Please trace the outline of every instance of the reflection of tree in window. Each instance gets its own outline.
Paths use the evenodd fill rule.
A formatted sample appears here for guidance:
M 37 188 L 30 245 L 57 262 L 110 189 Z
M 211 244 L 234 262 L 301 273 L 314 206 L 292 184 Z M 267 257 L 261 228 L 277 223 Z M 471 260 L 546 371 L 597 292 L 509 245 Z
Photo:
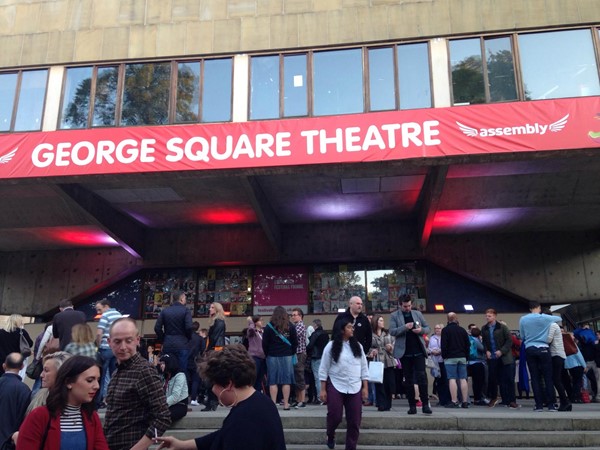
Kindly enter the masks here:
M 199 70 L 198 62 L 191 67 L 187 64 L 180 64 L 178 69 L 177 90 L 176 117 L 176 122 L 197 122 L 198 118 L 199 98 L 198 100 L 199 88 L 199 72 L 195 74 L 194 69 Z
M 452 66 L 452 77 L 454 101 L 455 104 L 462 103 L 472 104 L 485 103 L 485 94 L 483 77 L 482 72 L 482 62 L 480 56 L 470 56 Z
M 158 125 L 168 123 L 168 111 L 170 80 L 170 63 L 160 64 L 132 64 L 126 66 L 121 125 Z
M 502 50 L 497 52 L 489 52 L 487 60 L 487 64 L 490 94 L 490 101 L 495 102 L 514 100 L 517 98 L 512 53 L 508 50 Z
M 86 78 L 81 80 L 76 89 L 76 91 L 72 101 L 68 105 L 65 112 L 64 122 L 65 128 L 82 128 L 87 126 L 88 115 L 91 85 L 91 78 Z
M 115 123 L 115 117 L 116 97 L 118 81 L 118 67 L 105 67 L 98 69 L 96 83 L 95 100 L 94 98 L 93 126 L 113 126 Z

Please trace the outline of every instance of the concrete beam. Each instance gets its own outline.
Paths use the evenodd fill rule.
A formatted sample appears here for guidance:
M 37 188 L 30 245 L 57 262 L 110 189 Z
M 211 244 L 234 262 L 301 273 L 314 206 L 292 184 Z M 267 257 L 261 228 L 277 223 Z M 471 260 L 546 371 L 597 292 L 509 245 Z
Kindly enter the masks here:
M 143 258 L 145 254 L 145 241 L 146 229 L 129 216 L 117 210 L 104 199 L 96 194 L 85 189 L 77 184 L 58 184 L 56 187 L 57 192 L 62 193 L 63 198 L 68 201 L 73 205 L 86 212 L 91 221 L 100 227 L 118 243 L 123 248 L 128 251 L 131 255 L 139 258 Z
M 420 237 L 420 246 L 423 250 L 428 245 L 435 216 L 438 209 L 440 200 L 448 171 L 448 166 L 436 166 L 430 168 L 423 187 L 422 196 L 420 203 L 421 207 L 419 215 L 418 226 L 418 233 Z
M 241 177 L 242 184 L 250 200 L 254 210 L 268 239 L 278 254 L 281 253 L 282 244 L 281 229 L 280 223 L 256 177 L 250 176 Z

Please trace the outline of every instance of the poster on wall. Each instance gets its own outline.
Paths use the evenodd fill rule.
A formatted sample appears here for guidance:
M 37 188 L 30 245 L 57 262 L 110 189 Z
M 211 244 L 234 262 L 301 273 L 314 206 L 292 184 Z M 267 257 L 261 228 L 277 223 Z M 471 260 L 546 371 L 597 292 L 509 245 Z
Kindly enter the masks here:
M 289 313 L 294 308 L 298 307 L 306 314 L 308 311 L 308 268 L 300 266 L 283 266 L 281 267 L 264 267 L 255 269 L 254 278 L 254 314 L 259 315 L 264 315 L 271 314 L 276 306 L 283 306 Z

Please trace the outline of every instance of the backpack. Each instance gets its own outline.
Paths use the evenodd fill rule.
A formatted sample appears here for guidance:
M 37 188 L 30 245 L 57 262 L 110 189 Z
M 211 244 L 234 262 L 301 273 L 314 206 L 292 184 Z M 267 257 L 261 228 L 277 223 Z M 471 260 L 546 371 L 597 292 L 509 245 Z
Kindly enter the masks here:
M 480 359 L 479 356 L 476 344 L 476 338 L 475 338 L 471 336 L 469 338 L 470 342 L 470 346 L 468 360 L 472 361 Z

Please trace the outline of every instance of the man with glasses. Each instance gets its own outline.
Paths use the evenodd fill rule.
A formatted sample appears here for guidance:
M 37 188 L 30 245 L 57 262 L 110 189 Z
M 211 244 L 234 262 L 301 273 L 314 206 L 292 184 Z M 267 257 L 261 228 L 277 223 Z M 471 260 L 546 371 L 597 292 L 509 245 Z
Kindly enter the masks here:
M 186 306 L 187 301 L 185 292 L 179 291 L 174 291 L 172 295 L 172 304 L 167 308 L 162 310 L 155 324 L 154 330 L 157 335 L 157 339 L 163 343 L 162 350 L 162 354 L 168 354 L 178 358 L 180 368 L 184 371 L 187 366 L 189 351 L 189 344 L 193 331 L 193 323 L 190 310 Z
M 410 296 L 402 296 L 400 300 L 400 308 L 391 315 L 389 333 L 396 337 L 394 349 L 394 358 L 400 358 L 403 370 L 405 391 L 409 402 L 408 414 L 412 415 L 417 413 L 414 384 L 418 385 L 420 398 L 422 402 L 422 414 L 433 414 L 429 404 L 428 391 L 428 381 L 426 371 L 425 359 L 427 354 L 424 335 L 429 334 L 430 329 L 421 312 L 412 309 L 412 300 Z

